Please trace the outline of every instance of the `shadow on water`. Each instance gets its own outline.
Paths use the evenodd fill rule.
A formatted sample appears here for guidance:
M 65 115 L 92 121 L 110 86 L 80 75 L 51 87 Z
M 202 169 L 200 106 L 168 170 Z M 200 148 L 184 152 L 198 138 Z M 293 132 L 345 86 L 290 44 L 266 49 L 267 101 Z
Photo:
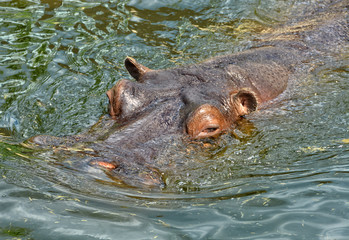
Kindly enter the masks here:
M 80 133 L 97 122 L 99 117 L 107 112 L 105 93 L 120 78 L 129 78 L 121 63 L 126 56 L 133 56 L 149 67 L 156 69 L 197 62 L 216 55 L 237 52 L 248 48 L 261 41 L 260 34 L 275 29 L 277 25 L 302 15 L 309 6 L 309 1 L 200 1 L 196 5 L 189 1 L 163 1 L 69 2 L 44 0 L 40 2 L 20 1 L 2 1 L 0 7 L 0 180 L 0 237 L 6 239 L 153 239 L 226 239 L 234 236 L 239 239 L 346 239 L 349 233 L 348 183 L 349 161 L 349 114 L 347 49 L 336 55 L 318 55 L 314 62 L 304 64 L 302 74 L 295 75 L 291 85 L 296 91 L 286 93 L 269 108 L 263 108 L 242 121 L 234 132 L 221 136 L 218 140 L 168 146 L 156 161 L 158 165 L 172 166 L 163 170 L 167 187 L 163 189 L 148 189 L 124 186 L 122 182 L 109 177 L 106 173 L 87 164 L 91 157 L 87 149 L 65 149 L 33 150 L 22 142 L 30 136 L 41 134 L 60 136 Z

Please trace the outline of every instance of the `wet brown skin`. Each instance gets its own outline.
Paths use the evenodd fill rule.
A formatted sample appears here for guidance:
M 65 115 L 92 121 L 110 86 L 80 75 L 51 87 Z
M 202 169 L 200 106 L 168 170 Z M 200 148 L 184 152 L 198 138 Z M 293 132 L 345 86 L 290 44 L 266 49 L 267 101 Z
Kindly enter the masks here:
M 289 78 L 297 66 L 302 65 L 302 61 L 309 61 L 313 53 L 318 51 L 322 46 L 311 40 L 316 39 L 330 43 L 347 43 L 348 37 L 347 14 L 345 10 L 348 4 L 343 3 L 332 6 L 327 12 L 320 11 L 314 12 L 294 23 L 282 27 L 273 33 L 265 33 L 265 37 L 260 43 L 258 47 L 239 53 L 231 55 L 216 57 L 199 64 L 163 70 L 151 70 L 130 57 L 126 58 L 125 63 L 126 68 L 135 81 L 121 79 L 107 93 L 110 105 L 109 110 L 111 119 L 105 118 L 98 124 L 98 131 L 90 131 L 84 134 L 62 138 L 46 136 L 37 136 L 31 139 L 31 142 L 42 146 L 69 147 L 83 144 L 91 149 L 91 165 L 107 169 L 107 173 L 130 185 L 164 186 L 160 170 L 154 167 L 153 162 L 164 147 L 174 141 L 187 141 L 208 138 L 214 138 L 232 130 L 241 118 L 258 109 L 259 105 L 277 97 L 286 89 Z M 313 25 L 309 26 L 310 18 Z M 307 28 L 302 28 L 306 22 Z

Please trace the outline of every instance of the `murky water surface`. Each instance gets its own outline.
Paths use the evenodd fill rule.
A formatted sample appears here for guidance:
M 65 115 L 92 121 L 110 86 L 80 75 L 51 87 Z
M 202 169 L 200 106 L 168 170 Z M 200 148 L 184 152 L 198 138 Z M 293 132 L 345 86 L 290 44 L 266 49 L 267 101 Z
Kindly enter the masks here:
M 80 133 L 92 125 L 107 112 L 107 99 L 104 93 L 121 78 L 130 78 L 122 66 L 125 56 L 132 56 L 151 68 L 165 68 L 196 62 L 217 55 L 237 52 L 252 47 L 259 34 L 303 13 L 302 9 L 317 1 L 245 1 L 158 1 L 154 0 L 106 1 L 5 1 L 0 1 L 0 239 L 346 239 L 349 235 L 349 75 L 347 55 L 324 56 L 304 75 L 293 77 L 298 87 L 278 102 L 249 116 L 245 123 L 231 135 L 223 136 L 209 147 L 188 146 L 187 155 L 180 152 L 163 153 L 164 157 L 176 160 L 177 167 L 167 174 L 167 188 L 160 190 L 122 187 L 99 170 L 84 166 L 84 156 L 72 153 L 60 154 L 53 151 L 32 150 L 21 143 L 29 137 L 40 134 L 60 136 Z

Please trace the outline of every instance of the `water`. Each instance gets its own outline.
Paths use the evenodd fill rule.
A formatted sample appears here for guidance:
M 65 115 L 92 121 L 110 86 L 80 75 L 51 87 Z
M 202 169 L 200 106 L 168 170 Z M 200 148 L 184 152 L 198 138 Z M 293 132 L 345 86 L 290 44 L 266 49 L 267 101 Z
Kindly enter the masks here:
M 157 190 L 122 187 L 102 172 L 87 168 L 84 164 L 85 157 L 78 154 L 32 150 L 21 143 L 27 138 L 38 134 L 61 135 L 76 134 L 88 128 L 107 112 L 107 99 L 104 93 L 120 79 L 129 77 L 123 67 L 123 58 L 132 56 L 150 68 L 159 69 L 197 62 L 212 56 L 237 52 L 251 47 L 260 33 L 299 15 L 312 2 L 316 5 L 321 4 L 314 1 L 195 1 L 111 1 L 96 2 L 70 1 L 22 1 L 0 1 L 0 239 L 347 239 L 349 235 L 349 114 L 348 81 L 349 75 L 347 54 L 322 56 L 308 73 L 294 77 L 298 90 L 286 94 L 282 100 L 249 116 L 241 128 L 206 147 L 188 145 L 188 154 L 174 152 L 162 154 L 176 160 L 177 167 L 167 173 L 167 189 Z

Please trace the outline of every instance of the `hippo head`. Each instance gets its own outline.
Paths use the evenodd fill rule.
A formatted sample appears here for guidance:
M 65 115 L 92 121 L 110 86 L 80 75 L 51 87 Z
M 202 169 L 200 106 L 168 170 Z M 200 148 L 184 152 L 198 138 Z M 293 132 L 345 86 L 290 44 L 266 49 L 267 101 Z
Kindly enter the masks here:
M 252 88 L 257 84 L 249 84 L 250 80 L 241 67 L 219 60 L 214 62 L 210 61 L 199 64 L 164 70 L 152 70 L 138 63 L 128 56 L 125 61 L 126 68 L 135 81 L 120 79 L 107 93 L 109 100 L 109 113 L 112 119 L 107 118 L 107 123 L 98 123 L 85 134 L 60 138 L 42 135 L 34 137 L 30 140 L 38 145 L 61 146 L 68 151 L 70 145 L 76 149 L 83 146 L 93 150 L 89 164 L 105 169 L 106 174 L 112 178 L 129 186 L 162 186 L 164 183 L 161 169 L 167 168 L 170 164 L 162 162 L 160 154 L 166 150 L 168 146 L 176 145 L 176 141 L 189 142 L 210 138 L 214 138 L 230 130 L 241 117 L 255 110 L 260 99 L 260 92 Z M 103 129 L 100 133 L 99 126 Z
M 162 183 L 161 174 L 154 165 L 158 155 L 173 139 L 195 140 L 216 137 L 230 130 L 241 117 L 257 109 L 257 96 L 250 88 L 237 84 L 238 81 L 232 81 L 231 72 L 224 68 L 214 68 L 211 63 L 194 65 L 172 69 L 162 70 L 152 70 L 140 64 L 128 56 L 125 61 L 126 68 L 135 81 L 122 79 L 106 93 L 109 99 L 109 114 L 118 124 L 118 128 L 101 143 L 108 147 L 112 153 L 107 155 L 107 161 L 97 161 L 98 165 L 112 170 L 118 177 L 135 180 L 135 174 L 141 184 L 152 185 L 158 185 Z M 134 176 L 129 176 L 129 172 L 135 172 Z
M 122 79 L 106 93 L 109 99 L 109 112 L 112 118 L 123 124 L 134 123 L 137 119 L 148 118 L 149 122 L 140 127 L 139 131 L 144 133 L 150 137 L 143 140 L 147 141 L 154 135 L 160 137 L 166 134 L 183 134 L 188 136 L 193 139 L 199 139 L 215 137 L 227 131 L 243 116 L 257 109 L 257 98 L 254 92 L 247 88 L 240 88 L 230 80 L 227 72 L 208 67 L 204 64 L 165 70 L 152 70 L 144 66 L 137 62 L 132 58 L 128 57 L 125 61 L 126 68 L 130 74 L 136 81 L 131 81 Z M 149 135 L 149 130 L 153 132 Z

